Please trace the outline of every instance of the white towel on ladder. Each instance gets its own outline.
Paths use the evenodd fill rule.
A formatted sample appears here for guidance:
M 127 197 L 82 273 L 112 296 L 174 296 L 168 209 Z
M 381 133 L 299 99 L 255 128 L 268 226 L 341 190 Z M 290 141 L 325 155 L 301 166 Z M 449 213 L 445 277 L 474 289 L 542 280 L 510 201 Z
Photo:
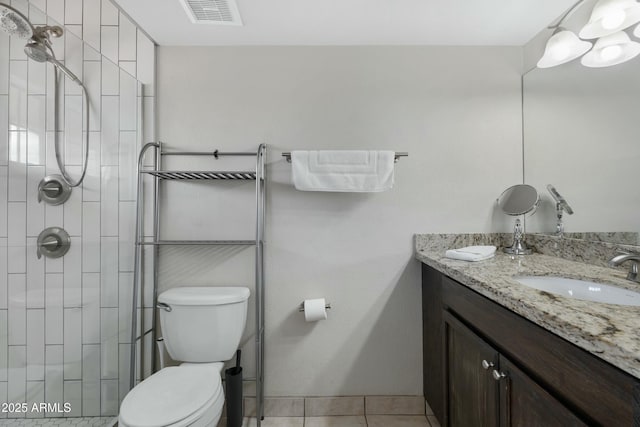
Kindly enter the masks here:
M 346 150 L 328 151 L 293 151 L 291 155 L 292 163 L 292 175 L 295 188 L 302 191 L 353 192 L 382 192 L 392 188 L 394 181 L 394 167 L 395 151 L 356 151 Z

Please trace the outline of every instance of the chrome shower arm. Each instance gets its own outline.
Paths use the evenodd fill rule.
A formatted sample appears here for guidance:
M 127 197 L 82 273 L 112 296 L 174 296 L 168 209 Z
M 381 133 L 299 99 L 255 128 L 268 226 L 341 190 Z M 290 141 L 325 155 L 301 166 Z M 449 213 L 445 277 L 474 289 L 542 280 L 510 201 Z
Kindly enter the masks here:
M 34 29 L 34 33 L 33 38 L 40 39 L 49 39 L 51 35 L 57 38 L 62 37 L 64 30 L 59 26 L 50 26 L 46 25 L 44 26 L 36 26 Z

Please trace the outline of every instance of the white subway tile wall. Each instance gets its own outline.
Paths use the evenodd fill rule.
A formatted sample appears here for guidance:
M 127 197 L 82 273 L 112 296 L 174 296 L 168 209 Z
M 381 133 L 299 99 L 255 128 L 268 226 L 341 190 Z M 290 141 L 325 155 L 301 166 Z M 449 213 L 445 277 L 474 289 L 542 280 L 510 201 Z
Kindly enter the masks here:
M 28 407 L 33 407 L 34 404 L 39 406 L 39 403 L 44 401 L 44 381 L 27 381 L 27 393 L 26 398 Z M 31 411 L 26 413 L 26 418 L 44 418 L 44 412 L 36 411 Z
M 64 25 L 66 35 L 53 41 L 56 57 L 83 80 L 90 99 L 90 122 L 87 130 L 83 117 L 86 108 L 79 85 L 61 79 L 58 106 L 58 138 L 69 174 L 78 178 L 84 158 L 84 137 L 89 132 L 89 163 L 85 181 L 63 206 L 49 206 L 37 202 L 37 185 L 45 175 L 60 173 L 55 159 L 54 70 L 52 66 L 28 60 L 23 51 L 24 41 L 0 31 L 0 401 L 19 403 L 71 403 L 71 411 L 39 412 L 0 414 L 0 418 L 101 417 L 117 415 L 119 404 L 128 390 L 134 231 L 135 219 L 136 158 L 142 143 L 154 141 L 154 105 L 155 45 L 109 0 L 11 0 L 11 4 L 30 18 L 34 25 Z M 61 259 L 37 259 L 36 238 L 43 228 L 62 225 L 72 238 L 71 250 Z

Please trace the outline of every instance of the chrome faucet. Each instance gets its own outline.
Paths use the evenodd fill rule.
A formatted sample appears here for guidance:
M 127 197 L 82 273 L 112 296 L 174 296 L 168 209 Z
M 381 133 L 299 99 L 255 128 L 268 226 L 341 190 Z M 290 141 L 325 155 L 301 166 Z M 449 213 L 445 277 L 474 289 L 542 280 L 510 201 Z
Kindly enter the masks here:
M 629 280 L 640 283 L 640 277 L 638 277 L 638 262 L 640 262 L 640 254 L 620 253 L 609 260 L 608 265 L 611 267 L 616 267 L 627 261 L 631 261 L 632 263 L 630 269 L 626 278 Z

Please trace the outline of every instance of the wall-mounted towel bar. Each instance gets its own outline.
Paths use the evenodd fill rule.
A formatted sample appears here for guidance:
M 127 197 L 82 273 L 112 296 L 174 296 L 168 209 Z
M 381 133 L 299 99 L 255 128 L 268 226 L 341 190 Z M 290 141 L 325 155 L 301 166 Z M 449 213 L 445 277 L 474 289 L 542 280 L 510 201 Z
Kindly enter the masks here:
M 400 157 L 408 157 L 408 152 L 395 152 L 395 162 L 397 162 L 398 161 Z M 282 156 L 285 157 L 287 162 L 291 162 L 291 152 L 284 152 L 283 151 Z

